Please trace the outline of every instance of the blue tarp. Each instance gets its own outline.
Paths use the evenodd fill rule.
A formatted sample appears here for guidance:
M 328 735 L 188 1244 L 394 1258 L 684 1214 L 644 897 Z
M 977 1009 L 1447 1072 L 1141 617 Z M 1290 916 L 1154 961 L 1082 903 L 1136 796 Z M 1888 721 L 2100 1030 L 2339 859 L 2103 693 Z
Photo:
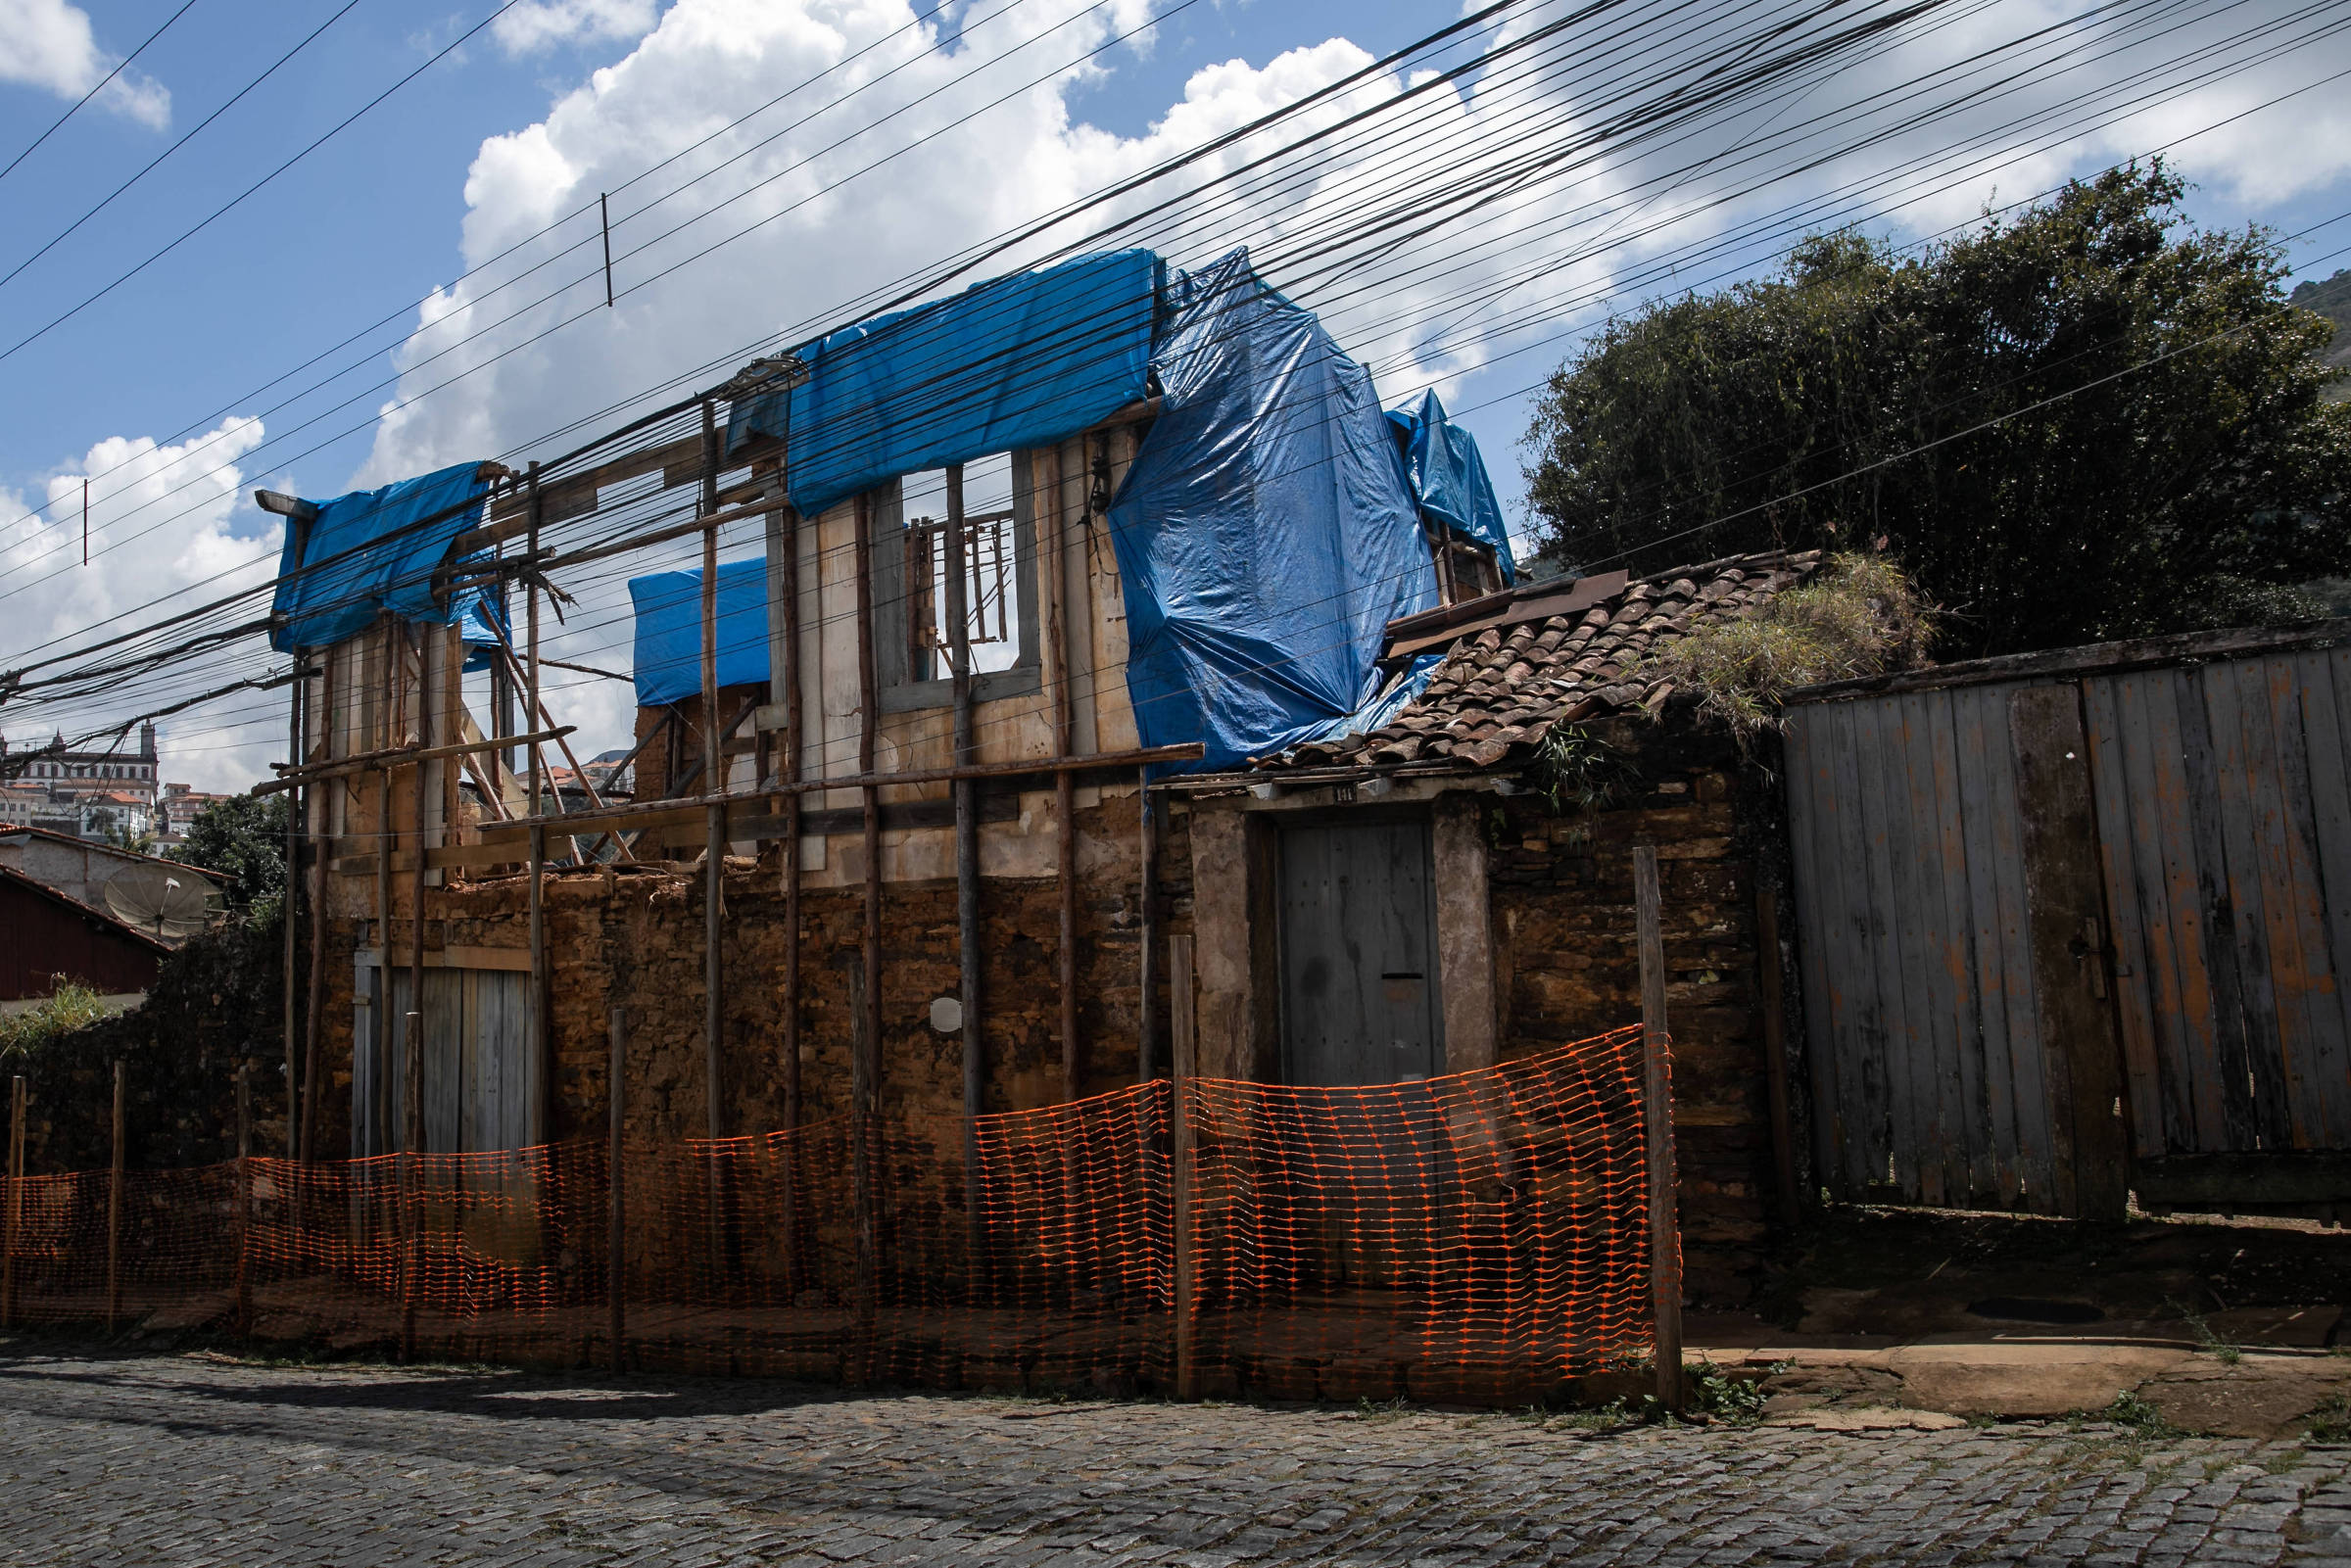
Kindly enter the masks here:
M 1499 502 L 1474 438 L 1463 428 L 1450 421 L 1433 388 L 1429 390 L 1416 409 L 1388 411 L 1411 490 L 1422 512 L 1466 537 L 1493 548 L 1506 583 L 1515 583 L 1515 566 Z
M 467 643 L 497 642 L 504 615 L 498 599 L 485 589 L 470 588 L 454 593 L 446 604 L 435 602 L 431 581 L 453 539 L 480 523 L 479 504 L 489 487 L 478 476 L 479 462 L 467 462 L 365 492 L 356 492 L 318 504 L 318 516 L 309 529 L 305 560 L 322 564 L 295 579 L 294 528 L 288 527 L 272 611 L 285 618 L 271 631 L 271 646 L 279 650 L 339 642 L 362 630 L 386 609 L 408 621 L 461 625 Z
M 1314 317 L 1260 281 L 1242 250 L 1168 285 L 1171 317 L 1154 358 L 1164 404 L 1109 512 L 1129 620 L 1128 687 L 1143 745 L 1203 741 L 1202 770 L 1220 769 L 1286 746 L 1346 720 L 1380 694 L 1376 660 L 1387 621 L 1436 604 L 1435 572 L 1368 370 L 1346 356 Z
M 988 280 L 944 301 L 858 323 L 797 350 L 810 378 L 795 390 L 744 401 L 729 411 L 729 451 L 755 435 L 784 436 L 789 412 L 789 480 L 792 501 L 805 516 L 895 476 L 1049 442 L 1082 429 L 1145 395 L 1161 265 L 1153 252 L 1133 250 L 1083 257 L 1050 268 Z
M 628 585 L 636 616 L 633 671 L 639 706 L 652 706 L 700 695 L 701 572 L 680 570 L 632 578 Z M 766 564 L 764 556 L 719 564 L 716 624 L 718 684 L 721 688 L 766 682 L 769 676 Z

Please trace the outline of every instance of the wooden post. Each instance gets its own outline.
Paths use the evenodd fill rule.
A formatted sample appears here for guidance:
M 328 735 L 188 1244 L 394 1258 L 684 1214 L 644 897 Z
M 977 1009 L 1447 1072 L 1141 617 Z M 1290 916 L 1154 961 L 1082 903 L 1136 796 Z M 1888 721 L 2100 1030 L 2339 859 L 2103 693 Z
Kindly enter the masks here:
M 389 1108 L 392 1098 L 392 986 L 393 853 L 398 840 L 393 826 L 394 815 L 392 770 L 387 766 L 379 771 L 375 897 L 375 930 L 379 955 L 370 1022 L 373 1044 L 373 1069 L 378 1078 L 370 1094 L 371 1117 L 381 1119 L 365 1131 L 360 1147 L 364 1152 L 379 1152 L 394 1146 L 397 1130 L 390 1123 Z
M 1638 948 L 1644 1031 L 1646 1162 L 1649 1175 L 1649 1212 L 1656 1397 L 1667 1409 L 1681 1409 L 1684 1398 L 1681 1359 L 1681 1272 L 1678 1222 L 1676 1158 L 1671 1098 L 1670 1052 L 1666 1013 L 1666 974 L 1662 941 L 1656 852 L 1653 845 L 1639 845 L 1633 850 Z
M 1140 938 L 1138 953 L 1138 984 L 1136 1082 L 1145 1084 L 1153 1080 L 1158 1059 L 1156 1010 L 1158 946 L 1160 940 L 1156 882 L 1158 872 L 1158 826 L 1148 794 L 1149 769 L 1138 769 L 1138 849 Z
M 5 1237 L 0 1240 L 0 1328 L 15 1327 L 15 1264 L 22 1223 L 22 1189 L 24 1176 L 27 1081 L 21 1073 L 12 1078 Z
M 249 1063 L 239 1063 L 235 1083 L 236 1136 L 235 1177 L 236 1204 L 234 1225 L 236 1253 L 235 1275 L 235 1319 L 238 1334 L 249 1334 L 252 1320 L 250 1271 L 250 1229 L 253 1187 L 251 1164 L 251 1075 Z
M 1064 479 L 1057 446 L 1039 456 L 1046 473 L 1045 503 L 1034 509 L 1042 535 L 1039 547 L 1045 674 L 1050 690 L 1055 756 L 1071 756 L 1074 729 L 1066 594 L 1067 545 L 1064 536 Z M 1065 768 L 1055 773 L 1058 1027 L 1062 1049 L 1062 1097 L 1066 1102 L 1080 1098 L 1083 1084 L 1082 1047 L 1079 1035 L 1075 799 L 1074 778 Z
M 794 507 L 782 503 L 765 514 L 769 595 L 770 700 L 782 705 L 784 720 L 780 740 L 772 749 L 776 782 L 788 784 L 798 780 L 801 748 L 801 697 L 798 600 L 799 517 Z M 780 1041 L 784 1128 L 789 1132 L 798 1127 L 801 1108 L 800 1018 L 802 917 L 800 886 L 800 792 L 787 789 L 779 798 L 784 831 L 779 855 L 785 921 Z M 796 1300 L 800 1288 L 796 1221 L 798 1140 L 789 1139 L 782 1164 L 780 1196 L 782 1261 L 787 1300 Z
M 547 943 L 545 910 L 546 839 L 544 826 L 534 824 L 528 831 L 529 885 L 527 913 L 531 994 L 531 1022 L 529 1047 L 541 1076 L 539 1142 L 553 1142 L 555 1123 L 556 1071 L 552 1043 L 550 1013 L 552 994 L 550 956 Z
M 1776 891 L 1769 882 L 1759 882 L 1757 890 L 1757 922 L 1759 989 L 1766 1059 L 1768 1112 L 1770 1119 L 1777 1194 L 1783 1221 L 1793 1225 L 1800 1216 L 1800 1203 L 1796 1173 L 1785 1029 L 1784 989 Z
M 861 787 L 864 869 L 859 988 L 863 1009 L 863 1029 L 853 1063 L 853 1082 L 858 1086 L 860 1115 L 869 1115 L 878 1102 L 881 1074 L 880 1046 L 882 992 L 881 952 L 881 906 L 883 894 L 879 788 L 869 783 Z M 873 544 L 870 492 L 859 496 L 855 504 L 855 569 L 860 714 L 859 772 L 870 777 L 874 771 L 878 733 L 878 694 L 875 665 L 875 624 L 872 576 Z
M 297 962 L 302 864 L 308 786 L 291 792 L 286 802 L 285 868 L 282 954 L 284 972 L 282 1031 L 291 1119 L 299 1045 Z M 305 736 L 308 680 L 299 673 L 304 667 L 304 649 L 296 646 L 291 655 L 295 672 L 289 694 L 289 766 L 299 767 L 307 762 Z M 289 517 L 288 527 L 299 526 Z M 301 546 L 297 541 L 297 563 Z
M 1201 1378 L 1197 1353 L 1196 1286 L 1197 1270 L 1193 1206 L 1194 1157 L 1195 1142 L 1187 1097 L 1196 1069 L 1196 1033 L 1193 1003 L 1193 936 L 1179 933 L 1169 938 L 1172 1068 L 1171 1098 L 1172 1137 L 1171 1178 L 1175 1249 L 1172 1311 L 1174 1324 L 1176 1399 L 1189 1401 L 1201 1398 Z
M 414 1358 L 422 1252 L 420 1199 L 420 1162 L 424 1138 L 422 1099 L 422 1011 L 413 1008 L 406 1013 L 404 1036 L 404 1114 L 406 1150 L 400 1164 L 404 1217 L 407 1240 L 402 1277 L 403 1314 L 402 1358 Z
M 982 1022 L 983 939 L 981 927 L 979 831 L 974 781 L 960 778 L 951 784 L 955 835 L 963 1096 L 963 1159 L 970 1278 L 980 1280 L 986 1250 L 980 1192 L 981 1164 L 975 1119 L 984 1112 L 985 1061 Z M 959 768 L 977 760 L 974 731 L 966 508 L 963 466 L 955 463 L 946 470 L 947 502 L 945 617 L 947 621 L 952 692 L 953 758 Z
M 108 1326 L 110 1334 L 118 1327 L 121 1299 L 120 1268 L 122 1203 L 126 1162 L 125 1133 L 126 1064 L 119 1059 L 114 1066 L 110 1181 L 108 1222 Z
M 424 964 L 427 871 L 427 807 L 426 763 L 414 764 L 415 804 L 412 813 L 415 856 L 411 881 L 412 943 L 409 958 L 412 1047 L 408 1068 L 411 1083 L 421 1084 L 421 1021 L 425 997 Z M 411 630 L 405 640 L 412 642 L 418 657 L 416 727 L 421 746 L 428 747 L 433 743 L 430 640 Z M 423 1145 L 421 1088 L 409 1107 L 410 1121 L 419 1130 L 413 1146 L 420 1153 Z
M 306 784 L 298 795 L 310 856 L 311 948 L 303 1067 L 298 1081 L 289 1048 L 285 1084 L 287 1128 L 285 1152 L 289 1158 L 311 1159 L 315 1137 L 312 1124 L 318 1115 L 323 1058 L 323 1029 L 327 927 L 325 848 L 332 823 L 319 822 L 320 832 L 312 832 L 312 814 L 327 817 L 330 795 Z M 332 649 L 326 651 L 320 686 L 318 724 L 331 755 L 337 732 L 335 665 Z M 326 787 L 339 791 L 340 784 Z
M 608 1208 L 607 1288 L 612 1369 L 617 1372 L 625 1368 L 626 1321 L 625 1317 L 626 1229 L 624 1144 L 625 1077 L 625 1014 L 617 1004 L 609 1010 L 608 1028 Z
M 878 1240 L 876 1220 L 874 1084 L 866 1069 L 875 1022 L 869 1001 L 863 955 L 852 956 L 850 974 L 853 1076 L 851 1117 L 852 1205 L 855 1229 L 854 1306 L 856 1328 L 846 1382 L 861 1384 L 871 1380 L 874 1370 L 878 1293 Z
M 526 604 L 527 664 L 524 674 L 529 727 L 535 730 L 545 724 L 541 700 L 540 597 L 538 570 L 544 503 L 539 485 L 539 461 L 532 459 L 526 476 L 527 494 L 526 558 L 534 563 L 526 579 Z M 542 816 L 543 753 L 537 743 L 526 747 L 528 770 L 528 815 L 534 818 Z
M 717 536 L 719 447 L 713 399 L 704 398 L 700 405 L 702 448 L 701 509 L 709 522 L 702 531 L 701 635 L 700 661 L 705 796 L 722 798 L 729 790 L 721 748 L 717 671 Z M 724 1004 L 722 959 L 723 882 L 726 848 L 726 808 L 722 799 L 713 797 L 706 810 L 704 1057 L 707 1136 L 714 1140 L 725 1136 L 722 1081 Z M 717 1191 L 712 1191 L 715 1219 Z

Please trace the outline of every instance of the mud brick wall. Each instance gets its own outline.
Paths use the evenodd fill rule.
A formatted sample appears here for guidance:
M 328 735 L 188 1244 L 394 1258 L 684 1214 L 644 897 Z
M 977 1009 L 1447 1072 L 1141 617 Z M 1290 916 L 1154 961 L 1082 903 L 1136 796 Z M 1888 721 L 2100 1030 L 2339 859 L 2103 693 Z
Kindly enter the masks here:
M 1779 876 L 1779 801 L 1769 774 L 1719 732 L 1670 718 L 1665 723 L 1618 722 L 1602 735 L 1631 765 L 1631 776 L 1606 810 L 1558 813 L 1538 794 L 1497 797 L 1485 812 L 1503 1058 L 1522 1055 L 1639 1020 L 1640 996 L 1632 863 L 1634 845 L 1653 842 L 1658 854 L 1669 1025 L 1673 1041 L 1679 1186 L 1687 1292 L 1698 1304 L 1743 1304 L 1761 1282 L 1772 1164 L 1755 899 L 1758 878 Z
M 703 883 L 701 872 L 671 865 L 551 874 L 545 893 L 553 1064 L 551 1140 L 606 1136 L 609 1008 L 626 1012 L 629 1067 L 625 1116 L 631 1138 L 665 1140 L 705 1136 Z M 944 880 L 885 884 L 882 913 L 881 1106 L 886 1117 L 954 1117 L 962 1115 L 962 1036 L 930 1027 L 932 1000 L 960 990 L 954 882 Z M 982 886 L 984 1017 L 989 1112 L 1034 1108 L 1063 1098 L 1057 981 L 1058 885 L 1054 879 L 987 879 Z M 1116 796 L 1080 815 L 1079 977 L 1083 1092 L 1099 1093 L 1135 1081 L 1141 912 L 1134 800 Z M 758 860 L 729 859 L 723 895 L 725 1024 L 721 1095 L 731 1135 L 785 1125 L 782 1010 L 788 926 L 774 852 Z M 852 961 L 861 950 L 862 889 L 803 891 L 800 1022 L 802 1119 L 813 1121 L 849 1110 Z M 455 946 L 528 951 L 528 881 L 516 877 L 427 891 L 426 951 Z M 373 943 L 368 922 L 343 922 L 328 969 L 327 1037 L 336 1100 L 319 1148 L 332 1157 L 349 1149 L 353 948 Z

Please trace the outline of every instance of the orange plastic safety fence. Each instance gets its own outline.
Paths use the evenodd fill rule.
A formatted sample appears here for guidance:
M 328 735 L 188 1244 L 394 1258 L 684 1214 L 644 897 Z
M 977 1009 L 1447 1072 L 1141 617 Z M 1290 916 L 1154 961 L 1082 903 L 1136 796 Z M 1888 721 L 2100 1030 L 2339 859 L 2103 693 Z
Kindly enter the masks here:
M 1409 1399 L 1472 1402 L 1541 1399 L 1580 1372 L 1646 1349 L 1652 1339 L 1640 1031 L 1633 1027 L 1493 1069 L 1379 1087 L 1319 1089 L 1203 1079 L 1185 1085 L 1194 1147 L 1192 1328 L 1202 1393 L 1298 1400 Z
M 1163 1081 L 1037 1111 L 966 1118 L 838 1120 L 726 1141 L 626 1146 L 622 1156 L 620 1313 L 626 1365 L 943 1388 L 1174 1391 L 1179 1339 L 1203 1392 L 1349 1400 L 1396 1395 L 1479 1402 L 1539 1396 L 1569 1375 L 1648 1344 L 1647 1245 L 1638 1031 L 1626 1030 L 1486 1070 L 1381 1088 L 1321 1090 L 1205 1080 L 1186 1083 L 1190 1294 L 1177 1313 L 1176 1126 L 1172 1086 Z M 445 1358 L 606 1364 L 612 1359 L 611 1174 L 606 1147 L 586 1142 L 490 1154 L 397 1156 L 312 1164 L 270 1159 L 124 1176 L 115 1265 L 109 1270 L 110 1172 L 24 1179 L 6 1269 L 16 1323 L 123 1321 Z

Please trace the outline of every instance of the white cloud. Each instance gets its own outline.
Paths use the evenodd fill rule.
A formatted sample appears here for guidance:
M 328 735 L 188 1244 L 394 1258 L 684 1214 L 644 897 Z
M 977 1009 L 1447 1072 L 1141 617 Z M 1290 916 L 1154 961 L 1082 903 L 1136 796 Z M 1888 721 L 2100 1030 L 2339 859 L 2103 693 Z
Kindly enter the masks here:
M 502 15 L 491 29 L 501 45 L 510 53 L 523 54 L 565 44 L 637 37 L 651 28 L 656 13 L 655 0 L 528 0 Z
M 607 406 L 801 319 L 834 316 L 879 286 L 1319 90 L 1372 59 L 1346 38 L 1302 44 L 1266 62 L 1204 63 L 1143 134 L 1120 137 L 1073 119 L 1072 87 L 1113 79 L 1133 43 L 1104 46 L 1148 17 L 1143 1 L 1030 0 L 964 31 L 949 50 L 903 0 L 677 0 L 627 55 L 559 98 L 539 122 L 484 143 L 466 178 L 462 246 L 469 262 L 520 250 L 429 304 L 404 356 L 403 401 L 465 371 L 456 385 L 386 412 L 362 484 L 522 447 L 551 429 L 616 423 Z M 1489 71 L 1470 91 L 1439 86 L 1366 128 L 1274 161 L 1243 199 L 1198 197 L 1131 237 L 1189 266 L 1241 242 L 1376 371 L 1391 402 L 1435 379 L 1449 394 L 1532 383 L 1568 349 L 1560 327 L 1762 259 L 1793 235 L 1741 243 L 1741 228 L 1802 198 L 1813 220 L 1919 233 L 1967 218 L 1996 192 L 2013 197 L 2169 140 L 2351 61 L 2351 44 L 2330 40 L 2170 103 L 2129 108 L 2119 82 L 2223 36 L 2226 19 L 2136 39 L 2082 18 L 2084 0 L 2001 0 L 1640 144 L 1486 191 L 1436 233 L 1398 244 L 1412 207 L 1623 113 L 1608 94 L 1674 60 L 1687 15 L 1658 7 L 1605 50 L 1568 44 L 1540 69 Z M 2351 137 L 2298 131 L 2326 99 L 2311 94 L 2294 117 L 2272 115 L 2184 144 L 2174 156 L 2191 175 L 2247 197 L 2335 181 L 2351 165 Z M 619 575 L 586 588 L 562 655 L 626 667 L 628 620 Z M 1262 134 L 1048 238 L 1055 244 L 1266 155 L 1277 137 Z M 1368 81 L 1276 133 L 1286 141 L 1427 78 Z M 621 26 L 612 0 L 549 0 L 529 27 Z M 622 689 L 589 681 L 571 696 L 599 742 L 620 733 Z M 595 199 L 610 190 L 618 309 L 604 310 Z M 2063 23 L 2047 43 L 1956 75 L 1955 61 Z M 2064 133 L 2021 157 L 2010 121 L 2038 113 Z M 1523 37 L 1567 7 L 1538 5 L 1494 38 Z M 2041 72 L 2020 92 L 1995 90 L 2022 59 Z M 706 138 L 715 140 L 635 186 L 641 170 Z M 1835 193 L 1891 181 L 1898 193 L 1854 203 Z M 1913 126 L 1900 119 L 1943 98 L 1949 111 Z M 1034 248 L 990 262 L 1000 272 L 1035 259 Z M 732 124 L 794 83 L 785 103 Z
M 149 438 L 108 438 L 93 445 L 78 465 L 46 481 L 47 513 L 34 515 L 27 498 L 0 491 L 0 581 L 14 591 L 0 605 L 13 667 L 29 647 L 47 653 L 106 643 L 103 624 L 175 591 L 194 588 L 193 601 L 206 601 L 265 581 L 275 572 L 276 528 L 239 534 L 262 515 L 238 503 L 245 476 L 240 460 L 264 441 L 260 420 L 232 417 L 214 430 L 177 445 L 160 446 Z M 166 778 L 210 789 L 243 789 L 284 756 L 283 697 L 248 691 L 160 722 Z M 0 709 L 11 742 L 46 741 L 54 731 L 80 734 L 261 670 L 270 655 L 257 641 L 224 659 L 203 659 L 170 676 L 136 678 L 96 698 L 66 705 Z M 89 568 L 78 565 L 83 475 L 90 475 L 90 531 L 95 556 Z M 146 618 L 132 613 L 123 627 Z
M 369 485 L 482 455 L 538 454 L 619 421 L 610 405 L 678 378 L 705 386 L 751 341 L 809 318 L 836 319 L 878 287 L 1324 87 L 1371 60 L 1355 42 L 1315 36 L 1267 61 L 1204 62 L 1141 133 L 1118 136 L 1075 117 L 1073 88 L 1113 86 L 1141 40 L 1113 41 L 1147 19 L 1142 0 L 1027 0 L 961 33 L 949 49 L 904 0 L 677 0 L 657 16 L 619 0 L 538 0 L 512 46 L 644 24 L 635 46 L 559 97 L 538 121 L 484 142 L 467 174 L 461 248 L 470 264 L 518 249 L 429 303 L 398 362 L 404 379 L 355 484 Z M 1452 403 L 1512 396 L 1573 347 L 1567 332 L 1661 290 L 1701 287 L 1785 248 L 1783 217 L 1919 235 L 2159 144 L 2209 192 L 2250 204 L 2338 183 L 2351 168 L 2351 112 L 2323 90 L 2191 140 L 2188 133 L 2351 64 L 2351 39 L 2325 38 L 2166 101 L 2130 82 L 2177 77 L 2166 60 L 2207 48 L 2207 71 L 2291 34 L 2228 45 L 2226 16 L 2135 37 L 2086 14 L 2087 0 L 2000 0 L 1983 10 L 1938 13 L 1893 44 L 1588 162 L 1573 158 L 1571 142 L 1626 109 L 1608 95 L 1694 46 L 1675 8 L 1642 11 L 1627 37 L 1563 39 L 1542 71 L 1490 70 L 1466 92 L 1441 85 L 1367 125 L 1266 166 L 1242 198 L 1200 196 L 1111 243 L 1148 243 L 1187 266 L 1241 242 L 1374 370 L 1391 404 L 1436 380 Z M 648 554 L 585 583 L 566 626 L 547 621 L 550 652 L 609 668 L 629 667 L 625 576 L 685 562 Z M 626 742 L 627 688 L 587 677 L 554 691 L 558 719 L 583 725 L 583 751 Z M 1261 134 L 1047 238 L 1056 244 L 1268 155 L 1274 140 Z M 1521 181 L 1493 184 L 1433 233 L 1405 240 L 1412 210 L 1537 153 L 1551 158 Z M 1279 131 L 1284 141 L 1383 100 L 1407 81 L 1367 82 Z M 2020 88 L 2013 55 L 1953 75 L 1955 63 L 2052 25 Z M 611 191 L 617 309 L 605 309 L 595 199 Z M 1508 490 L 1514 404 L 1484 414 L 1489 461 Z M 129 602 L 158 586 L 164 563 L 123 561 Z M 1042 256 L 1041 244 L 992 261 L 984 271 L 1009 270 Z M 269 758 L 269 718 L 239 758 Z M 1533 4 L 1515 36 L 1567 8 Z M 2022 145 L 2014 122 L 2038 118 L 2047 136 Z M 1903 122 L 1942 97 L 1949 112 Z
M 105 76 L 115 61 L 98 48 L 88 14 L 64 0 L 9 0 L 0 6 L 0 79 L 33 86 L 69 100 L 78 100 Z M 98 94 L 95 103 L 160 130 L 169 120 L 170 95 L 161 84 L 133 70 L 124 70 Z

